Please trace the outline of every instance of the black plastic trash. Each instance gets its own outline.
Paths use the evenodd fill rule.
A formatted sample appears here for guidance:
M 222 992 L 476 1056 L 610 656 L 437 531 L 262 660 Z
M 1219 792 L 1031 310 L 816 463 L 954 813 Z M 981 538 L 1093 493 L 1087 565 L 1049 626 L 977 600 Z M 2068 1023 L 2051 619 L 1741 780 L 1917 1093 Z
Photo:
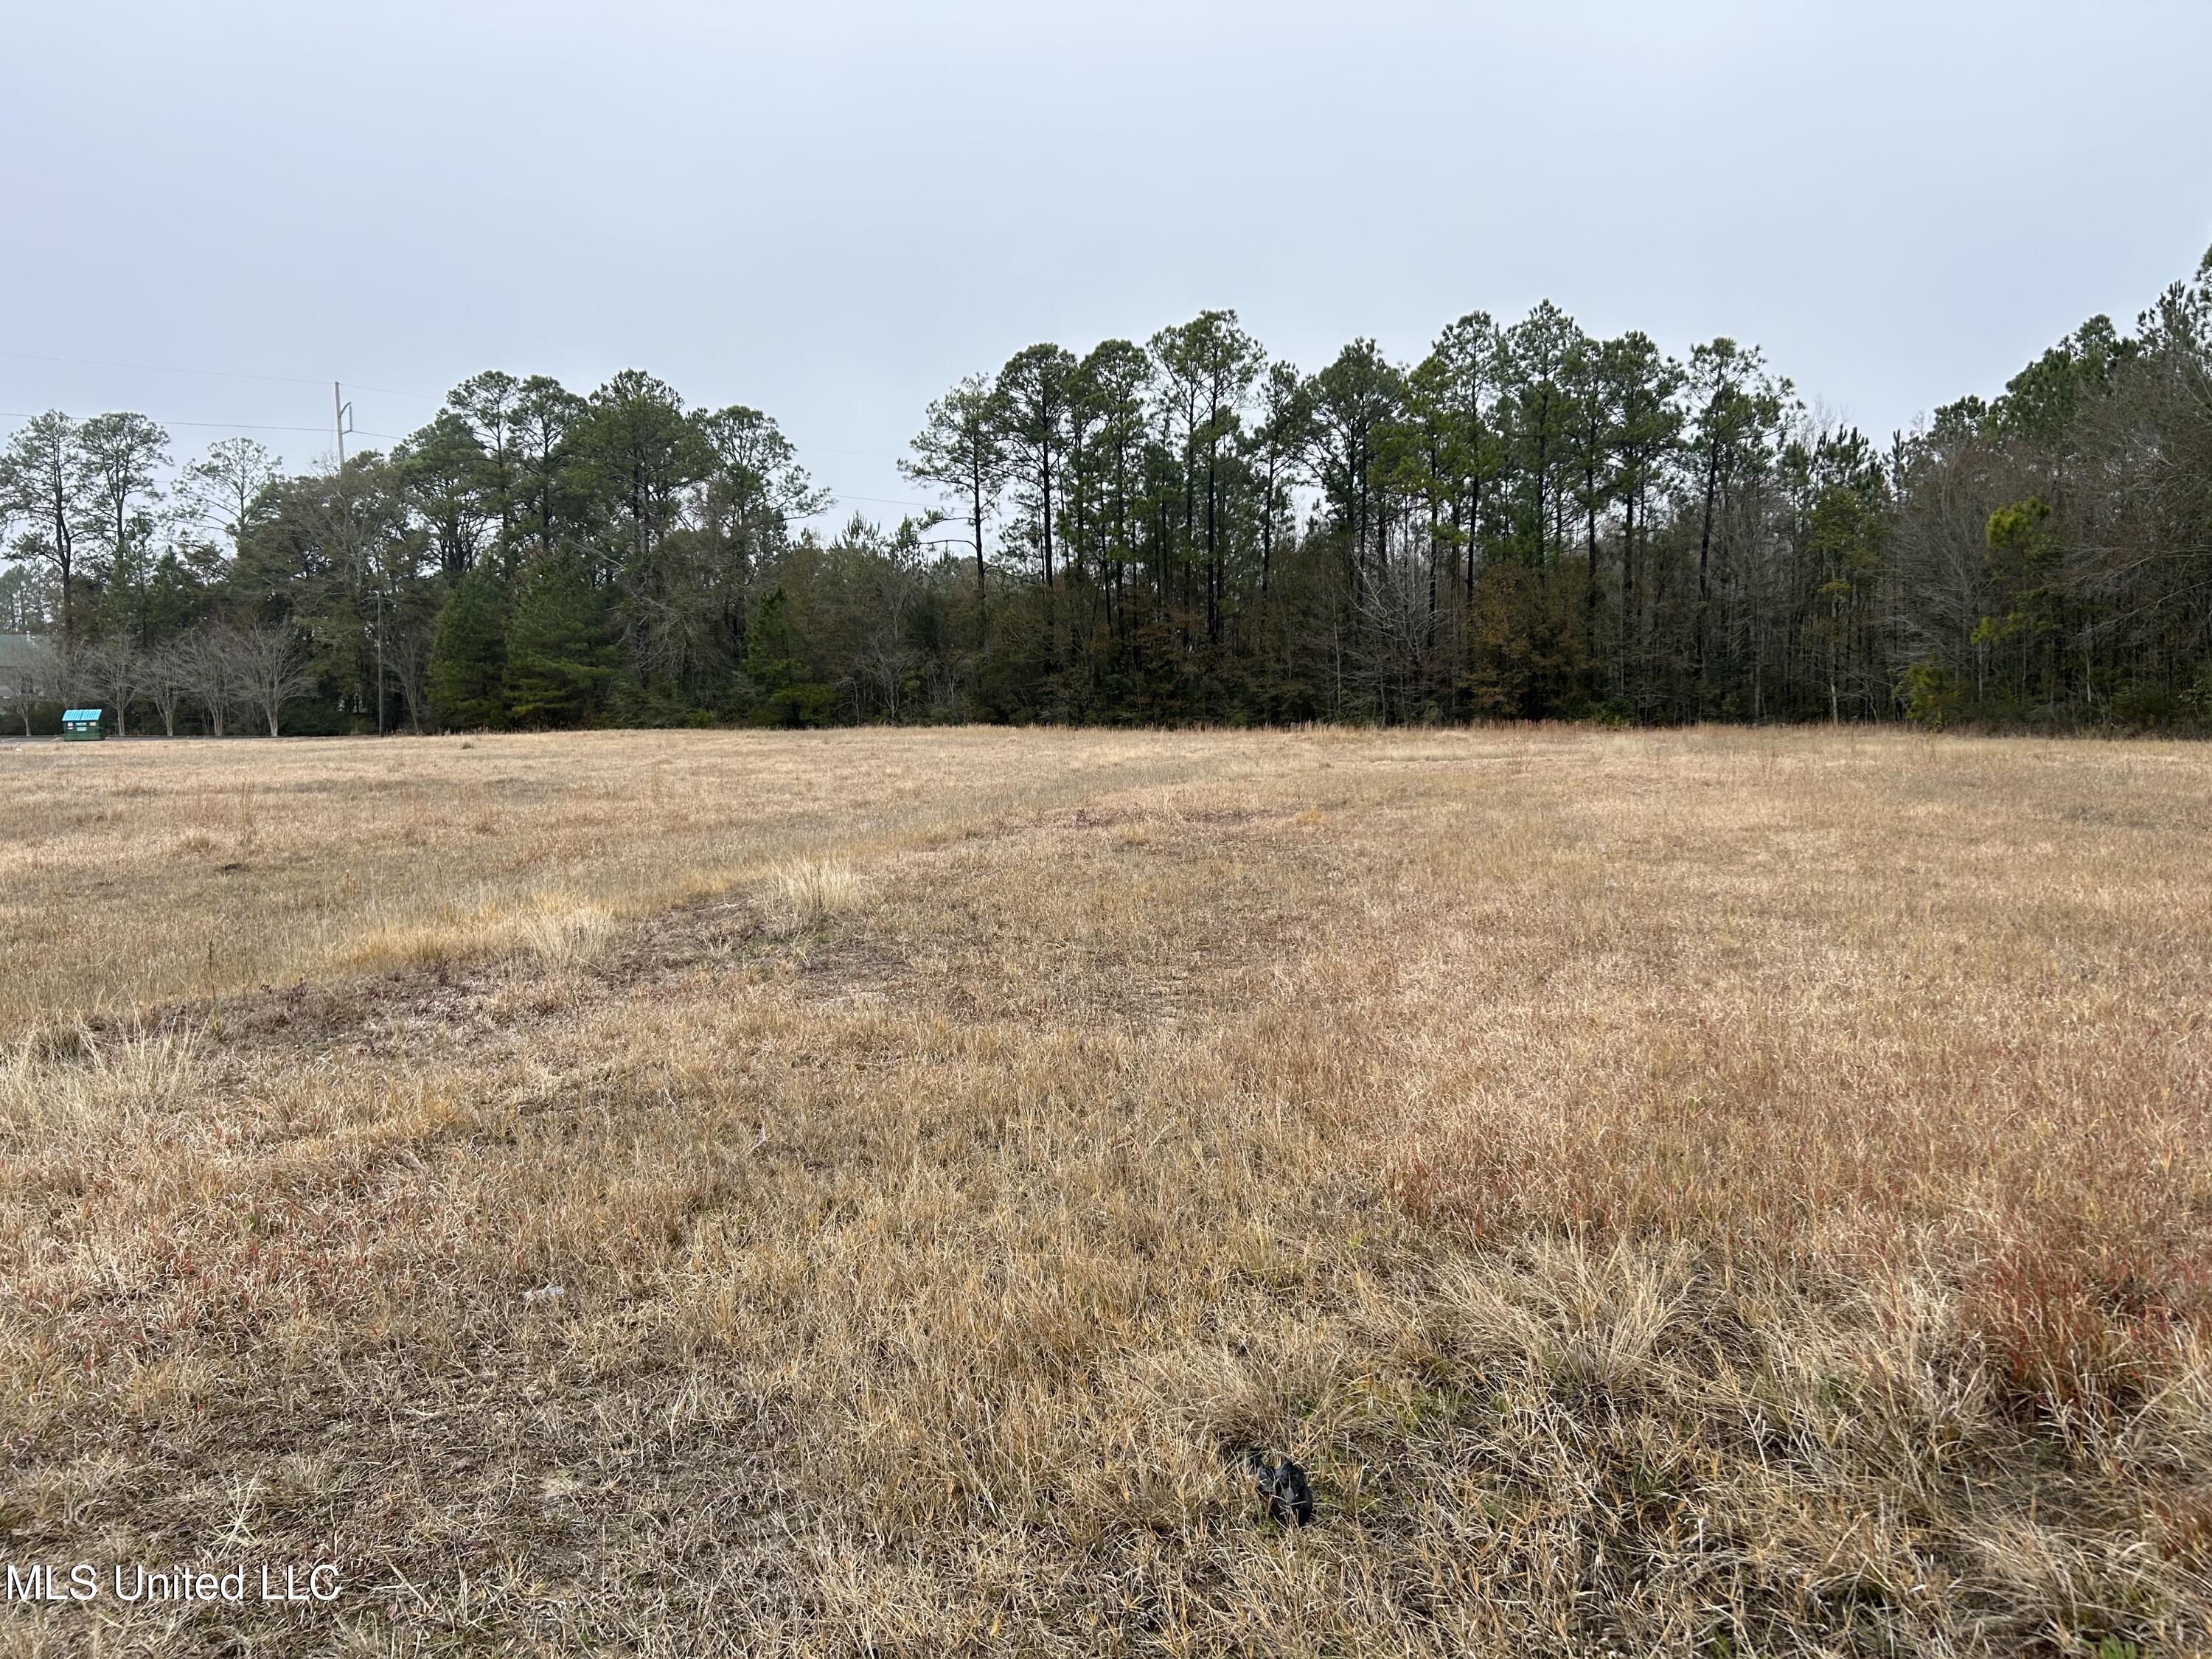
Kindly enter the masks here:
M 1272 1515 L 1280 1524 L 1302 1526 L 1311 1522 L 1315 1516 L 1315 1500 L 1307 1474 L 1301 1465 L 1289 1458 L 1277 1459 L 1256 1447 L 1243 1452 L 1241 1467 Z

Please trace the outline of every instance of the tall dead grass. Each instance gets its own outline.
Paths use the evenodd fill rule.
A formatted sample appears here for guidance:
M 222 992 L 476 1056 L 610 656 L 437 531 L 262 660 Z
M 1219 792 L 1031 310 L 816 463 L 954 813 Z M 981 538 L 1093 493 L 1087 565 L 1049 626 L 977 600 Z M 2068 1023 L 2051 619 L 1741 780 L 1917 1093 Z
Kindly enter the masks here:
M 812 927 L 854 909 L 860 899 L 860 886 L 851 868 L 842 862 L 811 858 L 784 866 L 775 872 L 775 885 L 793 921 L 801 927 Z
M 2212 1258 L 2212 926 L 2199 850 L 2212 759 L 2186 746 L 1923 741 L 1894 734 L 1516 732 L 1095 739 L 1048 734 L 896 738 L 919 774 L 1027 768 L 1029 790 L 771 847 L 728 893 L 682 909 L 630 911 L 586 856 L 533 872 L 536 890 L 607 913 L 589 950 L 485 945 L 353 981 L 321 1002 L 273 993 L 207 1021 L 25 1046 L 0 1070 L 0 1378 L 9 1548 L 27 1555 L 336 1556 L 349 1589 L 335 1613 L 6 1609 L 22 1646 L 342 1651 L 2191 1654 L 2212 1640 L 2212 1389 L 2203 1264 Z M 1285 1533 L 1229 1477 L 1223 1449 L 1255 1443 L 1310 1465 L 1322 1519 Z

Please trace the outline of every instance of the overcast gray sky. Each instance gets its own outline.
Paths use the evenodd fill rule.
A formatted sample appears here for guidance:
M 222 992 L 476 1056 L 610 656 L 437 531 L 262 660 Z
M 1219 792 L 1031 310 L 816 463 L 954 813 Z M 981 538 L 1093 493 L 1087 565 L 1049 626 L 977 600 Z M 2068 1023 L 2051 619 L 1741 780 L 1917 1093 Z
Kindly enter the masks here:
M 321 427 L 339 377 L 367 433 L 404 434 L 463 375 L 487 367 L 555 374 L 580 391 L 626 365 L 662 374 L 694 403 L 753 403 L 778 417 L 818 479 L 873 516 L 915 497 L 891 465 L 930 396 L 1040 338 L 1085 348 L 1226 305 L 1272 349 L 1313 369 L 1358 333 L 1409 359 L 1452 317 L 1480 307 L 1507 319 L 1547 295 L 1599 333 L 1640 326 L 1674 351 L 1720 332 L 1759 343 L 1807 396 L 1881 434 L 1966 391 L 1991 392 L 2033 353 L 2096 311 L 2124 322 L 2212 244 L 2212 3 L 0 3 L 0 175 L 7 179 L 0 327 L 0 410 L 138 408 L 168 422 L 181 453 L 239 427 Z M 295 465 L 329 450 L 318 431 L 264 431 Z M 38 356 L 295 377 L 296 382 L 32 361 Z

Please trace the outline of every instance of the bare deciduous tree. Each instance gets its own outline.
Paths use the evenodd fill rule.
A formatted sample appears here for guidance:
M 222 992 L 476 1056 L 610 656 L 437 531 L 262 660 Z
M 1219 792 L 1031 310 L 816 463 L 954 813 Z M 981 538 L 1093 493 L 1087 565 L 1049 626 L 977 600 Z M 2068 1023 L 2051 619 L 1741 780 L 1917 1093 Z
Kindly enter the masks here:
M 176 716 L 184 698 L 192 689 L 193 675 L 188 637 L 167 641 L 144 654 L 142 678 L 143 692 L 155 704 L 167 737 L 176 736 Z
M 212 735 L 219 738 L 225 735 L 228 714 L 240 690 L 227 629 L 209 627 L 186 636 L 180 645 L 181 670 L 187 689 L 206 713 Z
M 872 599 L 878 622 L 861 641 L 860 654 L 862 672 L 880 693 L 885 712 L 893 721 L 900 719 L 906 681 L 915 667 L 916 654 L 910 644 L 911 616 L 920 597 L 916 570 L 911 563 L 912 548 L 897 548 L 878 566 Z
M 118 737 L 127 736 L 127 706 L 143 687 L 145 655 L 129 639 L 118 637 L 101 641 L 78 653 L 74 680 L 94 693 L 115 711 Z
M 1358 610 L 1367 648 L 1359 667 L 1374 705 L 1389 720 L 1414 719 L 1425 666 L 1425 650 L 1434 632 L 1435 616 L 1430 580 L 1418 550 L 1410 544 L 1386 544 L 1373 564 L 1360 594 Z
M 312 683 L 296 631 L 286 625 L 262 626 L 229 631 L 228 646 L 239 685 L 246 700 L 264 715 L 271 738 L 281 735 L 281 714 L 283 703 L 308 689 Z
M 422 732 L 428 711 L 427 689 L 432 635 L 428 627 L 401 625 L 391 634 L 386 642 L 387 673 L 401 692 L 410 727 L 417 735 Z

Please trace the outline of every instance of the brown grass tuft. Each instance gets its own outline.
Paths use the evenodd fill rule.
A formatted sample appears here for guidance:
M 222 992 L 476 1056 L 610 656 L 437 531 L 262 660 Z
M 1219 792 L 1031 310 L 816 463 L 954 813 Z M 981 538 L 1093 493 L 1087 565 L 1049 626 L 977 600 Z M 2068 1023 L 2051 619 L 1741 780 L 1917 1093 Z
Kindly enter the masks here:
M 860 884 L 851 867 L 842 862 L 811 858 L 782 866 L 775 874 L 776 890 L 797 926 L 815 927 L 832 917 L 845 915 L 858 907 L 861 895 Z

